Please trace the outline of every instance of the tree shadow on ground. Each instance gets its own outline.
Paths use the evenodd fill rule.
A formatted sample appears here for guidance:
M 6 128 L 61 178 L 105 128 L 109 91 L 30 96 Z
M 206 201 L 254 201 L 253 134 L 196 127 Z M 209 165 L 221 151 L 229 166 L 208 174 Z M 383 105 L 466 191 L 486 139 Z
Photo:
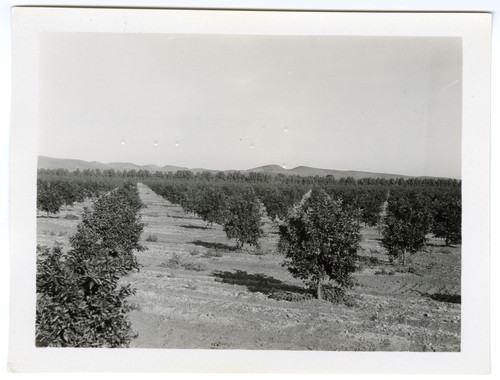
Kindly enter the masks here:
M 210 249 L 222 250 L 229 251 L 235 251 L 238 249 L 234 246 L 233 246 L 221 243 L 210 242 L 206 242 L 198 240 L 195 241 L 193 241 L 189 243 L 197 246 L 201 246 Z
M 425 246 L 430 247 L 437 247 L 439 248 L 446 247 L 444 240 L 442 243 L 427 242 L 425 245 Z M 450 245 L 447 247 L 451 247 Z
M 445 294 L 439 293 L 431 294 L 427 293 L 419 292 L 421 296 L 427 297 L 439 302 L 444 302 L 457 304 L 461 304 L 461 295 L 457 294 Z
M 180 227 L 188 229 L 199 229 L 204 230 L 209 229 L 209 227 L 203 226 L 187 225 L 179 225 L 179 227 Z
M 285 283 L 272 277 L 261 273 L 253 274 L 240 270 L 236 270 L 235 272 L 223 271 L 215 271 L 211 274 L 220 282 L 235 285 L 246 286 L 249 291 L 254 292 L 259 292 L 264 294 L 270 296 L 278 292 L 288 292 L 301 294 L 305 295 L 310 293 L 310 291 L 301 287 Z
M 183 216 L 171 215 L 167 214 L 166 216 L 170 218 L 177 219 L 197 219 L 196 217 L 192 216 Z

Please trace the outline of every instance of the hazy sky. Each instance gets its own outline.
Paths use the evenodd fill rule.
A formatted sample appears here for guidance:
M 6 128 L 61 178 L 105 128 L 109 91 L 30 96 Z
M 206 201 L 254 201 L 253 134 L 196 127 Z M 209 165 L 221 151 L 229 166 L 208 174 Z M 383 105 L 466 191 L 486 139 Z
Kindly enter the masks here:
M 277 164 L 291 168 L 302 165 L 334 169 L 455 177 L 461 177 L 462 50 L 460 38 L 395 37 L 263 36 L 67 33 L 46 33 L 41 36 L 39 127 L 39 154 L 62 158 L 74 158 L 92 161 L 186 166 L 213 169 L 247 169 L 268 164 Z

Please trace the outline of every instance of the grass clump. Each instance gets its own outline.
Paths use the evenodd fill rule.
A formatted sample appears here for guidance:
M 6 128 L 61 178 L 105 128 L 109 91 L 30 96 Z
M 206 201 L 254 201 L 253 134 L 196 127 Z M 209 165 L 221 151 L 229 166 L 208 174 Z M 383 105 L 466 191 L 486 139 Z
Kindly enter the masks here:
M 146 239 L 146 241 L 151 242 L 158 242 L 158 237 L 155 235 L 149 235 Z
M 445 254 L 451 254 L 455 252 L 455 250 L 453 248 L 449 247 L 440 247 L 440 250 L 439 248 L 438 253 Z
M 337 304 L 343 304 L 349 307 L 359 307 L 359 302 L 355 299 L 353 295 L 346 291 L 346 289 L 334 284 L 325 284 L 323 289 L 324 299 L 332 303 Z
M 181 258 L 179 254 L 175 253 L 173 253 L 171 257 L 166 261 L 160 264 L 161 267 L 163 267 L 171 269 L 175 269 L 179 268 L 182 264 Z
M 187 270 L 201 272 L 199 271 L 204 271 L 208 268 L 206 264 L 202 263 L 186 262 L 188 263 L 183 263 L 182 266 Z
M 182 258 L 178 253 L 173 253 L 171 257 L 159 265 L 162 267 L 173 269 L 183 268 L 190 271 L 195 271 L 199 272 L 204 271 L 208 269 L 207 265 L 203 263 L 191 262 L 183 262 Z
M 398 273 L 407 273 L 423 276 L 423 273 L 422 273 L 413 266 L 409 266 L 407 267 L 397 267 L 395 271 Z
M 382 270 L 377 270 L 373 273 L 376 275 L 394 275 L 395 273 L 394 269 L 389 271 L 384 268 L 380 269 Z
M 312 299 L 314 298 L 312 294 L 310 293 L 298 293 L 287 291 L 279 290 L 272 292 L 269 296 L 269 298 L 276 300 L 283 300 L 291 302 L 297 302 Z
M 195 281 L 189 280 L 186 285 L 186 288 L 190 290 L 196 290 L 198 289 L 198 285 L 194 282 Z
M 203 255 L 204 258 L 218 258 L 223 256 L 222 252 L 220 250 L 216 249 L 208 249 Z
M 249 251 L 249 255 L 250 254 L 257 256 L 264 256 L 268 253 L 260 247 L 258 247 L 254 250 Z
M 196 248 L 192 249 L 189 252 L 191 256 L 196 256 L 200 254 L 200 251 Z
M 380 260 L 376 257 L 370 256 L 365 256 L 357 255 L 356 259 L 358 263 L 362 264 L 371 268 L 376 265 L 380 264 Z

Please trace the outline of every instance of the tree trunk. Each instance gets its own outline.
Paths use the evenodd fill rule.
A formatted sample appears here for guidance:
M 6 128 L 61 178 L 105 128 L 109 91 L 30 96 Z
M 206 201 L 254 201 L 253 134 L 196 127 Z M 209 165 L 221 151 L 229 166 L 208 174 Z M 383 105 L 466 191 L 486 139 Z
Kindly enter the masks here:
M 321 281 L 322 280 L 318 279 L 317 286 L 317 296 L 318 300 L 322 300 L 321 282 Z

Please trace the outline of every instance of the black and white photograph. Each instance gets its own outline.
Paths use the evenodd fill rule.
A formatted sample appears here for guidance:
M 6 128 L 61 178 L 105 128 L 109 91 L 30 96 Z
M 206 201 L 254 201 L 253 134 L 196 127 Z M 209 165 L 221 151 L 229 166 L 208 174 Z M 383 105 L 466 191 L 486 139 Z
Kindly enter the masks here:
M 475 248 L 482 235 L 469 233 L 472 224 L 485 223 L 483 202 L 469 204 L 466 197 L 488 195 L 483 173 L 470 166 L 487 161 L 481 150 L 486 146 L 488 107 L 486 91 L 471 91 L 471 66 L 488 68 L 487 56 L 470 52 L 488 45 L 489 19 L 486 15 L 454 15 L 441 33 L 442 15 L 391 15 L 396 22 L 389 24 L 383 15 L 316 13 L 284 12 L 155 10 L 31 9 L 18 10 L 18 26 L 29 25 L 29 20 L 55 20 L 57 27 L 37 25 L 36 39 L 19 26 L 18 34 L 37 61 L 25 76 L 37 79 L 31 94 L 19 104 L 19 110 L 32 99 L 28 112 L 15 112 L 12 121 L 35 129 L 29 160 L 28 226 L 35 237 L 21 247 L 31 268 L 26 274 L 33 313 L 26 317 L 31 330 L 22 334 L 35 353 L 65 356 L 65 348 L 84 348 L 91 356 L 105 349 L 153 349 L 154 353 L 219 351 L 221 355 L 239 352 L 298 354 L 422 354 L 437 366 L 446 352 L 452 360 L 471 354 L 471 343 L 483 336 L 470 337 L 471 315 L 481 312 L 487 293 L 476 295 L 487 276 L 471 279 L 472 272 L 486 274 L 488 253 Z M 473 68 L 475 78 L 482 86 L 489 79 L 487 71 L 482 78 Z M 18 95 L 27 94 L 30 85 L 20 85 Z M 466 302 L 480 306 L 468 312 Z M 21 143 L 24 131 L 12 138 Z

